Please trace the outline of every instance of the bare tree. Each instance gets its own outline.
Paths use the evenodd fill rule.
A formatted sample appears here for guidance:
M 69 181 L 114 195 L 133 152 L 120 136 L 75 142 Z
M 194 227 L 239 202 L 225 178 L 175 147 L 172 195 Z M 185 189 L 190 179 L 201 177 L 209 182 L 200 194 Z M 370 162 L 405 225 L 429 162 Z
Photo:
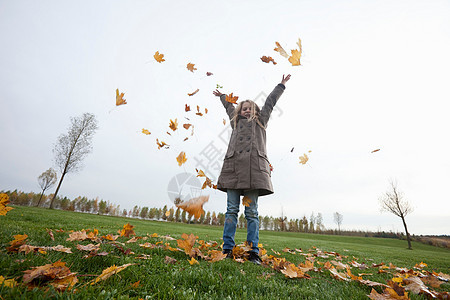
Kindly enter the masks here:
M 397 183 L 390 179 L 390 189 L 383 195 L 379 199 L 382 211 L 387 211 L 401 218 L 405 229 L 408 245 L 408 249 L 412 249 L 410 237 L 405 219 L 406 215 L 413 211 L 413 209 L 409 202 L 403 199 L 403 194 L 398 190 Z
M 38 178 L 38 182 L 42 190 L 39 200 L 36 206 L 38 207 L 40 204 L 43 195 L 45 191 L 46 190 L 50 188 L 56 183 L 57 179 L 57 175 L 56 171 L 52 168 L 51 168 L 41 174 Z
M 343 219 L 343 215 L 338 212 L 335 212 L 334 215 L 334 221 L 338 226 L 338 231 L 340 234 L 340 226 L 342 223 Z
M 82 160 L 91 152 L 92 148 L 91 142 L 94 134 L 98 127 L 97 125 L 97 121 L 94 115 L 89 113 L 85 113 L 79 117 L 71 118 L 71 126 L 66 134 L 60 134 L 53 150 L 55 163 L 61 172 L 61 175 L 59 183 L 51 201 L 50 206 L 51 210 L 53 208 L 53 204 L 65 175 L 71 172 L 75 172 L 81 169 L 82 165 L 81 164 Z

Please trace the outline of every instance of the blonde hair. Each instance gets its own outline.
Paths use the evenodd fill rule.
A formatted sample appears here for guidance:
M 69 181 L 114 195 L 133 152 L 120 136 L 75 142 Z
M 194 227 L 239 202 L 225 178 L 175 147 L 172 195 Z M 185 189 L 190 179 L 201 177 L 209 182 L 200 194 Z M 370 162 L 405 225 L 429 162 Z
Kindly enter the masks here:
M 250 100 L 246 100 L 241 102 L 240 102 L 235 109 L 232 117 L 231 122 L 234 122 L 234 129 L 236 129 L 238 116 L 239 116 L 242 109 L 243 104 L 246 103 L 250 103 L 251 107 L 251 114 L 247 121 L 250 122 L 254 119 L 260 127 L 264 129 L 266 128 L 260 123 L 259 119 L 260 113 L 260 109 L 256 103 L 254 101 Z

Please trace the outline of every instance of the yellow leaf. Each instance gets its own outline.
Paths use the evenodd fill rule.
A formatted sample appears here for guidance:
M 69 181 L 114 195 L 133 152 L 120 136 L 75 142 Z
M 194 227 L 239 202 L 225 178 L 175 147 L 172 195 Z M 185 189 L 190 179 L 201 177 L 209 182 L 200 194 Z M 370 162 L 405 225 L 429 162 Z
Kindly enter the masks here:
M 193 257 L 189 260 L 188 260 L 190 264 L 190 265 L 199 264 L 199 262 Z
M 159 150 L 161 147 L 165 147 L 166 149 L 169 148 L 169 145 L 167 144 L 163 141 L 159 142 L 158 138 L 157 137 L 156 142 Z
M 142 131 L 143 134 L 150 135 L 151 134 L 149 130 L 143 128 Z
M 225 100 L 230 103 L 237 104 L 237 102 L 235 101 L 237 101 L 239 97 L 237 96 L 233 96 L 233 93 L 230 93 L 232 94 L 226 95 L 226 99 Z
M 300 60 L 302 52 L 301 40 L 299 39 L 297 43 L 298 47 L 299 45 L 299 50 L 296 49 L 292 50 L 291 51 L 292 56 L 288 58 L 289 62 L 291 62 L 292 66 L 297 66 L 301 65 Z
M 5 214 L 14 208 L 7 206 L 9 203 L 9 196 L 5 193 L 0 193 L 0 216 L 2 216 L 7 215 Z
M 307 155 L 305 153 L 304 155 L 299 157 L 301 165 L 302 163 L 304 166 L 309 159 Z
M 178 125 L 177 120 L 176 118 L 174 122 L 171 118 L 169 125 L 170 129 L 174 130 L 173 131 L 177 130 Z
M 160 63 L 164 61 L 166 60 L 164 58 L 163 60 L 164 54 L 160 54 L 159 51 L 156 51 L 156 53 L 154 55 L 155 60 Z
M 176 206 L 182 209 L 188 213 L 194 216 L 195 219 L 202 217 L 200 216 L 206 212 L 203 210 L 203 206 L 209 199 L 209 195 L 205 196 L 202 196 L 190 199 L 190 200 L 177 204 Z
M 187 161 L 186 155 L 184 151 L 181 151 L 179 155 L 179 157 L 178 155 L 176 159 L 177 161 L 179 166 L 180 166 Z
M 2 276 L 0 274 L 0 286 L 4 285 L 5 286 L 11 288 L 12 288 L 17 285 L 17 282 L 13 279 L 6 279 Z
M 130 237 L 128 236 L 132 235 L 136 235 L 133 229 L 135 227 L 133 226 L 128 223 L 124 225 L 123 224 L 123 228 L 120 232 L 120 236 Z
M 119 91 L 120 90 L 116 89 L 116 106 L 127 104 L 127 103 L 125 99 L 123 99 L 124 93 L 120 93 L 119 95 Z
M 92 281 L 91 280 L 91 285 L 93 285 L 98 282 L 101 281 L 105 280 L 112 276 L 112 275 L 116 274 L 121 271 L 128 267 L 129 266 L 134 264 L 129 263 L 121 266 L 116 266 L 114 265 L 102 271 L 102 274 L 101 274 L 96 278 Z

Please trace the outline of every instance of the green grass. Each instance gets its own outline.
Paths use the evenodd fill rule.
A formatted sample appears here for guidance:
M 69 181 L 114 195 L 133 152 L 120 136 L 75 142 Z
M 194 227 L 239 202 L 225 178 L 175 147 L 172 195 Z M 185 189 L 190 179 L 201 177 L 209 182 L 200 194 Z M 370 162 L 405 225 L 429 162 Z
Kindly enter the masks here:
M 328 271 L 320 272 L 308 272 L 312 279 L 290 279 L 269 267 L 259 266 L 246 262 L 242 264 L 231 260 L 225 260 L 214 263 L 202 261 L 197 265 L 189 265 L 186 254 L 160 249 L 145 249 L 139 246 L 141 242 L 125 244 L 124 248 L 131 248 L 137 255 L 124 255 L 115 248 L 106 243 L 101 245 L 101 251 L 108 251 L 109 255 L 82 259 L 83 253 L 75 248 L 77 244 L 88 244 L 92 241 L 67 242 L 68 232 L 55 232 L 59 228 L 66 230 L 99 229 L 100 235 L 115 234 L 128 222 L 135 226 L 134 230 L 139 237 L 154 233 L 180 238 L 182 233 L 193 233 L 206 241 L 213 240 L 221 243 L 222 228 L 213 226 L 173 223 L 94 215 L 47 209 L 24 207 L 16 207 L 5 216 L 0 216 L 0 274 L 8 279 L 14 278 L 20 283 L 16 288 L 0 287 L 1 299 L 46 299 L 52 297 L 60 299 L 220 299 L 368 299 L 371 288 L 354 281 L 350 282 L 339 281 L 331 277 Z M 316 247 L 326 251 L 333 251 L 348 257 L 343 261 L 350 261 L 356 258 L 359 263 L 392 263 L 399 267 L 411 268 L 422 261 L 429 265 L 425 270 L 450 273 L 450 250 L 413 242 L 413 250 L 408 250 L 406 241 L 391 239 L 319 235 L 300 233 L 260 231 L 260 241 L 269 254 L 273 254 L 272 249 L 279 252 L 288 260 L 296 264 L 305 261 L 305 256 L 281 252 L 286 247 L 293 249 L 300 248 L 304 251 Z M 23 271 L 60 260 L 66 262 L 72 272 L 76 272 L 80 279 L 75 287 L 76 291 L 57 292 L 52 289 L 41 288 L 29 289 L 21 284 Z M 55 246 L 60 244 L 72 248 L 73 254 L 50 251 L 46 254 L 7 253 L 6 248 L 16 234 L 28 234 L 28 244 L 36 246 Z M 106 280 L 91 286 L 85 284 L 111 265 L 122 265 L 128 263 L 136 263 Z M 394 275 L 386 273 L 377 275 L 377 268 L 372 268 L 361 272 L 374 274 L 364 278 L 384 283 Z M 245 241 L 246 231 L 238 229 L 235 240 L 239 243 Z M 178 259 L 176 264 L 167 264 L 163 261 L 166 255 Z M 444 283 L 437 291 L 450 291 L 450 283 Z M 134 258 L 139 254 L 151 255 L 151 259 L 141 260 Z M 54 230 L 55 240 L 51 240 L 45 228 Z M 130 285 L 140 280 L 140 284 L 136 289 Z M 425 299 L 418 295 L 411 295 L 411 299 Z M 160 239 L 154 238 L 146 240 L 155 243 Z M 121 237 L 118 241 L 125 242 L 129 238 Z M 176 247 L 176 241 L 172 241 L 171 246 Z M 355 275 L 359 270 L 352 269 Z

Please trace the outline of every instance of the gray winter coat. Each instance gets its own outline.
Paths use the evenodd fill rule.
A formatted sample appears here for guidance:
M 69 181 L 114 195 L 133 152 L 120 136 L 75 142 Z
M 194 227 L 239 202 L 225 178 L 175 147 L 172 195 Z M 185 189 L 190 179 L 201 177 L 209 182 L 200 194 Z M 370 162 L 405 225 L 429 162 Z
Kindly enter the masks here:
M 224 191 L 231 189 L 252 190 L 257 189 L 260 196 L 268 195 L 273 193 L 273 189 L 271 181 L 271 173 L 267 156 L 266 145 L 266 131 L 254 120 L 248 122 L 248 119 L 239 115 L 237 118 L 237 127 L 234 126 L 234 122 L 230 122 L 233 130 L 231 136 L 221 172 L 219 177 L 217 186 L 219 190 Z M 266 128 L 271 113 L 277 101 L 284 91 L 285 87 L 283 84 L 278 84 L 266 99 L 265 103 L 260 112 L 259 122 Z M 231 121 L 235 108 L 233 104 L 225 101 L 226 96 L 223 94 L 220 99 Z

